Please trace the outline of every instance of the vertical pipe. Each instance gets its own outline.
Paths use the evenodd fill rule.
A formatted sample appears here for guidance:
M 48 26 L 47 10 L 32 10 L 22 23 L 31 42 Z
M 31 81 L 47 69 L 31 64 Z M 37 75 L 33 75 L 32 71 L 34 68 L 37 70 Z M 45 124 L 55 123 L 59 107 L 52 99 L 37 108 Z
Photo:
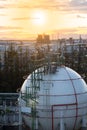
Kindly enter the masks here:
M 36 118 L 36 126 L 35 130 L 38 130 L 38 118 Z
M 63 118 L 63 111 L 61 111 L 60 114 L 60 130 L 65 130 L 65 128 Z M 52 130 L 54 130 L 54 116 L 53 111 L 53 107 L 58 106 L 60 105 L 52 105 Z
M 53 104 L 52 106 L 52 130 L 54 130 L 54 125 L 53 114 Z
M 60 130 L 65 130 L 65 128 L 63 118 L 63 111 L 61 111 L 60 114 Z
M 81 125 L 81 130 L 86 130 L 87 128 L 87 119 L 86 114 L 85 105 L 84 103 L 84 107 L 83 114 L 84 116 L 82 118 L 82 125 L 81 123 L 82 127 Z
M 82 126 L 80 127 L 84 128 L 87 128 L 87 120 L 85 116 L 82 118 Z
M 21 95 L 20 93 L 19 100 L 19 130 L 22 130 L 22 121 L 21 108 Z

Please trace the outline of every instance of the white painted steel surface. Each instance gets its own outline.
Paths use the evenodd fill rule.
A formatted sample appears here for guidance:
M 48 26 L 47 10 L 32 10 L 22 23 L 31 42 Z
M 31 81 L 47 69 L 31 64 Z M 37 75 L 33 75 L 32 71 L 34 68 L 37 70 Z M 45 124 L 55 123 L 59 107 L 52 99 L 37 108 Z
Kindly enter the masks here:
M 62 118 L 63 118 L 62 123 L 63 121 L 63 126 L 61 126 L 61 127 L 65 126 L 66 128 L 70 130 L 77 129 L 82 125 L 82 121 L 86 119 L 85 118 L 87 113 L 87 85 L 80 75 L 78 73 L 71 69 L 67 67 L 63 66 L 59 67 L 57 67 L 55 72 L 51 73 L 47 73 L 47 71 L 44 75 L 44 69 L 42 68 L 41 70 L 43 71 L 42 76 L 43 77 L 41 81 L 40 82 L 40 89 L 37 89 L 36 96 L 37 94 L 36 103 L 34 102 L 34 97 L 33 100 L 29 98 L 28 101 L 30 105 L 28 106 L 32 108 L 32 104 L 36 104 L 36 108 L 38 112 L 38 117 L 39 129 L 43 128 L 43 130 L 49 130 L 47 129 L 54 130 L 60 128 L 60 123 L 61 119 Z M 21 91 L 22 93 L 26 93 L 26 89 L 28 86 L 29 90 L 28 92 L 31 93 L 32 90 L 31 85 L 32 87 L 31 79 L 31 75 L 29 75 L 22 85 Z M 28 124 L 31 128 L 31 119 L 33 118 L 25 114 L 24 117 L 24 119 L 26 120 L 27 126 Z M 62 113 L 62 117 L 61 117 L 61 113 Z M 37 71 L 38 70 L 34 71 L 37 72 Z M 22 106 L 23 108 L 23 105 Z

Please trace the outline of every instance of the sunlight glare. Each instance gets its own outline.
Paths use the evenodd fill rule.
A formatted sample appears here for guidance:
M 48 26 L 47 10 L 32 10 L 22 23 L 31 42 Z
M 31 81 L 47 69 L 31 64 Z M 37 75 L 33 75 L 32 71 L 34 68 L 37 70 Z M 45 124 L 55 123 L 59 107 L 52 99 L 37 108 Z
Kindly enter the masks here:
M 32 21 L 33 19 L 33 24 L 36 25 L 41 25 L 45 24 L 45 19 L 46 21 L 45 14 L 43 11 L 39 10 L 38 11 L 34 11 L 32 14 L 32 19 L 33 17 Z

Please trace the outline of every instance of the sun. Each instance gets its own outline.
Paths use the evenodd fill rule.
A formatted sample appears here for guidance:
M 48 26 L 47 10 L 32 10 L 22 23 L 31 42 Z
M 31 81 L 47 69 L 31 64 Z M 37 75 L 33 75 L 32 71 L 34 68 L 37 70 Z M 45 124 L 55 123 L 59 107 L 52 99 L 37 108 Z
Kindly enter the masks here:
M 46 21 L 45 13 L 44 12 L 40 10 L 35 10 L 37 11 L 33 11 L 32 14 L 32 20 L 34 25 L 44 25 Z

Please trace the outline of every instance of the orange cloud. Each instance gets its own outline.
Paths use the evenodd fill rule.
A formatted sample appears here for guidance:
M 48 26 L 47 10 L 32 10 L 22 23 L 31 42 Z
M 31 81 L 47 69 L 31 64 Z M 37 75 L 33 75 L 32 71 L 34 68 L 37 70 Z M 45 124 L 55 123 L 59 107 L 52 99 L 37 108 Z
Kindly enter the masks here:
M 3 30 L 18 30 L 21 29 L 19 30 L 23 29 L 23 28 L 15 26 L 0 26 L 0 31 Z

